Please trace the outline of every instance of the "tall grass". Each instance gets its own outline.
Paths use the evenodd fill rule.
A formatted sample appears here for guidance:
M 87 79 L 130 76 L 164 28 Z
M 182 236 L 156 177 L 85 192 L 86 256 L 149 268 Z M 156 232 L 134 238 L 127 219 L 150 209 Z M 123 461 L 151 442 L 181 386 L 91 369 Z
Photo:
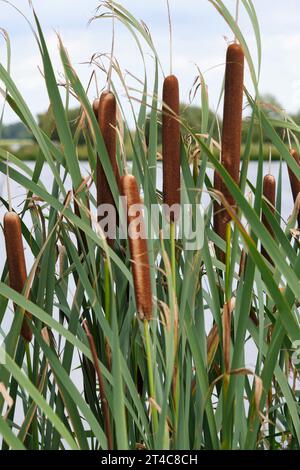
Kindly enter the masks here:
M 241 0 L 241 7 L 249 17 L 256 38 L 258 63 L 254 64 L 245 36 L 222 0 L 210 0 L 211 4 L 231 28 L 250 72 L 254 92 L 238 87 L 251 111 L 247 143 L 240 172 L 236 160 L 233 175 L 227 163 L 212 151 L 214 126 L 218 126 L 217 115 L 212 127 L 208 126 L 209 105 L 204 75 L 200 74 L 202 119 L 199 133 L 185 127 L 190 137 L 180 141 L 181 203 L 190 205 L 196 223 L 196 203 L 203 203 L 202 245 L 190 250 L 185 234 L 177 238 L 174 226 L 170 238 L 164 232 L 162 209 L 158 215 L 160 234 L 139 245 L 133 240 L 123 240 L 117 227 L 117 238 L 113 245 L 106 240 L 97 222 L 97 183 L 99 200 L 108 182 L 109 196 L 117 204 L 120 189 L 130 205 L 142 200 L 147 209 L 157 203 L 161 209 L 163 196 L 157 186 L 158 159 L 157 152 L 158 113 L 163 103 L 159 91 L 161 62 L 148 29 L 121 5 L 112 1 L 104 3 L 93 21 L 116 20 L 125 25 L 135 41 L 142 57 L 150 48 L 153 59 L 153 70 L 146 68 L 139 90 L 130 90 L 116 60 L 111 61 L 111 91 L 122 119 L 100 117 L 78 76 L 60 37 L 57 42 L 67 85 L 63 91 L 54 72 L 41 24 L 33 11 L 34 32 L 41 57 L 46 88 L 60 141 L 58 146 L 51 141 L 51 131 L 39 128 L 29 106 L 24 100 L 7 65 L 0 63 L 0 77 L 8 104 L 35 136 L 40 152 L 33 169 L 10 154 L 0 153 L 0 172 L 22 187 L 27 196 L 22 207 L 13 202 L 13 210 L 19 213 L 21 232 L 18 241 L 34 261 L 27 268 L 28 276 L 20 289 L 11 281 L 13 249 L 9 251 L 0 282 L 0 332 L 2 340 L 0 374 L 0 431 L 3 449 L 265 449 L 300 449 L 299 363 L 296 351 L 300 339 L 299 316 L 300 262 L 299 234 L 296 228 L 299 204 L 286 222 L 281 215 L 282 184 L 278 181 L 275 201 L 263 189 L 263 135 L 267 136 L 280 154 L 294 181 L 300 181 L 300 169 L 290 152 L 290 144 L 281 139 L 277 129 L 289 130 L 293 147 L 298 148 L 299 127 L 289 119 L 270 120 L 259 98 L 259 77 L 261 65 L 261 44 L 258 20 L 251 0 Z M 262 137 L 256 179 L 248 180 L 248 172 L 253 128 L 259 126 Z M 81 106 L 81 117 L 77 132 L 73 138 L 65 109 L 71 93 Z M 88 176 L 82 173 L 77 154 L 78 132 L 84 133 L 89 157 Z M 122 141 L 124 134 L 123 124 L 130 136 L 134 159 L 131 167 L 127 168 Z M 214 206 L 226 214 L 226 232 L 213 228 Z M 124 93 L 131 106 L 136 129 L 130 129 L 123 107 Z M 21 337 L 24 311 L 33 337 L 30 344 Z M 229 115 L 226 130 L 230 151 L 239 160 L 239 136 L 235 137 L 235 148 L 231 148 Z M 51 185 L 42 180 L 42 170 L 47 164 L 53 176 Z M 218 175 L 220 186 L 215 189 L 210 169 Z M 179 119 L 169 108 L 171 123 L 175 126 Z M 117 94 L 115 80 L 124 85 L 124 92 Z M 148 74 L 154 76 L 153 89 L 148 89 Z M 147 118 L 150 122 L 148 142 L 145 135 Z M 8 240 L 18 254 L 17 242 L 12 238 Z M 2 206 L 8 208 L 8 200 L 1 198 Z M 101 170 L 101 184 L 97 178 L 97 168 Z M 150 234 L 152 227 L 145 224 L 144 230 Z M 178 190 L 177 172 L 173 189 Z M 174 156 L 177 164 L 177 135 Z M 101 78 L 105 85 L 107 77 L 105 72 Z M 121 181 L 116 175 L 116 167 L 120 172 Z M 208 203 L 202 196 L 209 194 Z

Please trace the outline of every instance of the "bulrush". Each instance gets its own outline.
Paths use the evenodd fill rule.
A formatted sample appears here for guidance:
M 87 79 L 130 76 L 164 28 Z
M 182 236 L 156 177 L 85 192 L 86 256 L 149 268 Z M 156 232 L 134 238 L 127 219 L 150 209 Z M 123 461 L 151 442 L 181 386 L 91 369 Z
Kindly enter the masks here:
M 163 86 L 163 102 L 162 125 L 162 144 L 163 166 L 163 203 L 170 207 L 175 204 L 180 204 L 180 140 L 179 105 L 179 86 L 177 78 L 173 75 L 171 75 L 165 78 Z M 173 211 L 170 214 L 170 220 L 173 221 L 177 218 Z
M 243 96 L 244 70 L 244 54 L 241 46 L 235 43 L 229 46 L 227 51 L 225 80 L 224 103 L 223 125 L 222 138 L 221 163 L 237 184 L 239 183 L 240 160 L 241 146 L 242 120 Z M 226 225 L 230 222 L 231 218 L 227 211 L 223 208 L 217 207 L 218 213 L 215 218 L 215 228 L 219 236 L 225 240 L 226 238 Z M 215 188 L 220 190 L 230 205 L 234 206 L 235 202 L 230 192 L 226 187 L 222 179 L 220 179 L 220 188 Z M 224 259 L 223 253 L 221 258 Z
M 135 177 L 130 175 L 126 175 L 121 178 L 121 195 L 127 198 L 127 212 L 128 234 L 130 250 L 134 285 L 137 309 L 140 319 L 149 321 L 152 317 L 152 307 L 153 309 L 149 260 L 147 246 L 145 227 L 144 221 L 137 205 L 141 206 L 141 201 L 137 184 Z
M 264 177 L 263 184 L 263 194 L 265 198 L 268 202 L 268 205 L 270 209 L 274 214 L 275 210 L 275 201 L 276 185 L 276 181 L 274 176 L 270 174 L 269 174 Z M 273 230 L 272 229 L 264 213 L 262 215 L 262 221 L 272 237 L 274 236 Z M 261 252 L 264 257 L 272 264 L 272 261 L 266 249 L 262 246 L 261 248 Z
M 116 133 L 116 100 L 113 93 L 106 91 L 101 94 L 100 100 L 95 100 L 93 108 L 98 120 L 99 125 L 110 160 L 111 164 L 118 186 L 119 186 L 120 178 L 116 156 L 116 140 L 117 136 Z M 116 206 L 111 192 L 109 183 L 105 174 L 103 167 L 99 158 L 97 160 L 97 207 L 103 204 L 110 204 Z M 113 240 L 108 240 L 109 244 L 113 244 Z M 97 109 L 97 104 L 98 106 L 98 112 Z
M 298 178 L 290 168 L 288 166 L 288 170 L 291 187 L 293 196 L 294 204 L 300 191 L 300 182 Z M 298 154 L 296 150 L 292 149 L 291 149 L 290 153 L 299 167 L 300 167 L 300 159 Z M 298 225 L 300 228 L 300 212 L 298 215 Z
M 22 293 L 26 282 L 27 277 L 25 260 L 20 218 L 15 212 L 7 212 L 4 217 L 4 233 L 6 248 L 10 287 L 20 293 Z M 26 319 L 24 318 L 21 330 L 21 335 L 26 341 L 30 342 L 32 338 L 32 332 Z M 31 318 L 31 314 L 26 312 L 26 317 Z

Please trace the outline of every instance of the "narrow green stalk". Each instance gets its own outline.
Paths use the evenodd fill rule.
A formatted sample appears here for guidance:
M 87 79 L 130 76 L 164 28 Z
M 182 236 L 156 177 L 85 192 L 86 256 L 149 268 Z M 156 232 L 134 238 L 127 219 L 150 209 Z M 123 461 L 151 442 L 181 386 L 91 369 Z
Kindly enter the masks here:
M 175 245 L 176 239 L 176 223 L 173 221 L 171 221 L 170 226 L 170 232 L 171 252 L 171 264 L 172 276 L 173 288 L 176 296 L 176 243 Z
M 149 393 L 150 397 L 155 401 L 156 400 L 155 396 L 154 375 L 152 360 L 151 348 L 151 344 L 149 328 L 149 324 L 146 319 L 144 322 L 144 330 L 145 344 L 147 360 L 148 375 L 149 385 Z M 156 406 L 151 402 L 151 408 L 153 423 L 153 429 L 155 435 L 158 429 L 158 415 Z
M 26 340 L 25 342 L 25 349 L 27 365 L 28 372 L 28 376 L 31 381 L 32 381 L 33 377 L 33 374 L 31 362 L 31 358 L 30 353 L 29 344 Z
M 110 298 L 111 294 L 110 277 L 109 263 L 107 259 L 105 257 L 104 264 L 104 282 L 105 302 L 105 314 L 108 321 L 109 323 L 110 321 Z
M 223 419 L 222 440 L 222 449 L 227 450 L 231 448 L 232 440 L 232 427 L 231 425 L 233 421 L 231 417 L 226 422 L 225 415 L 225 411 L 228 405 L 227 399 L 228 395 L 228 390 L 230 382 L 230 325 L 226 325 L 225 336 L 223 330 L 223 334 L 225 339 L 223 348 L 224 350 L 225 362 L 224 360 L 225 368 L 225 372 L 223 380 Z M 226 255 L 225 278 L 225 299 L 226 303 L 224 307 L 223 315 L 228 315 L 229 313 L 228 309 L 231 309 L 230 302 L 231 304 L 231 275 L 230 277 L 231 269 L 231 226 L 229 222 L 226 227 Z M 228 342 L 228 346 L 224 345 Z M 223 326 L 226 324 L 223 322 Z
M 174 366 L 173 389 L 173 394 L 175 414 L 175 433 L 178 428 L 179 414 L 179 404 L 180 394 L 178 362 L 178 356 L 176 351 L 176 354 Z M 170 231 L 171 253 L 171 265 L 172 281 L 172 285 L 174 292 L 176 298 L 176 222 L 171 220 L 170 227 Z
M 230 223 L 228 223 L 226 229 L 226 261 L 225 282 L 225 294 L 226 302 L 230 302 L 231 294 L 231 287 L 230 282 L 231 278 L 230 273 L 231 275 L 231 227 Z

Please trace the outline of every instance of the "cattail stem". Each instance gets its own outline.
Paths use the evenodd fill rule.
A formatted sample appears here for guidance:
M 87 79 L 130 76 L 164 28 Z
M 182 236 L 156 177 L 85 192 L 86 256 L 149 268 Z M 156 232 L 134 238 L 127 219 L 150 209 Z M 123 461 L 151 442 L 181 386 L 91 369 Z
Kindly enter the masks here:
M 172 277 L 173 287 L 175 295 L 176 295 L 176 247 L 175 243 L 176 239 L 176 225 L 174 221 L 171 221 L 170 226 L 170 233 L 171 253 L 171 263 Z
M 174 204 L 179 205 L 180 203 L 180 131 L 179 114 L 180 110 L 179 99 L 179 86 L 177 78 L 172 74 L 164 79 L 163 92 L 162 134 L 163 173 L 163 202 L 171 209 Z M 172 211 L 170 214 L 170 220 L 176 220 L 176 214 Z
M 169 0 L 167 0 L 168 19 L 169 29 L 169 44 L 170 68 L 170 75 L 172 75 L 173 71 L 173 40 L 172 27 L 171 12 L 170 7 Z
M 240 1 L 238 0 L 236 0 L 236 7 L 235 20 L 238 27 L 239 19 L 240 5 Z M 235 35 L 235 43 L 237 42 L 237 38 Z
M 107 400 L 106 395 L 102 373 L 99 366 L 97 353 L 96 348 L 93 337 L 90 332 L 86 320 L 83 321 L 83 326 L 85 330 L 88 339 L 91 352 L 93 359 L 93 363 L 97 374 L 99 385 L 100 395 L 102 408 L 103 412 L 105 432 L 107 439 L 108 450 L 113 450 L 113 442 L 110 423 L 109 409 Z
M 4 217 L 4 233 L 6 248 L 10 287 L 20 293 L 22 294 L 27 278 L 26 268 L 22 235 L 21 224 L 19 216 L 13 212 L 7 212 Z M 32 332 L 28 323 L 25 317 L 32 318 L 31 314 L 25 311 L 25 316 L 23 320 L 21 331 L 21 335 L 26 341 L 30 342 L 32 338 Z
M 236 183 L 239 183 L 240 160 L 242 129 L 243 86 L 244 78 L 244 54 L 241 46 L 235 43 L 230 45 L 227 51 L 225 80 L 224 107 L 221 160 L 222 164 Z M 218 235 L 225 240 L 226 238 L 226 225 L 230 222 L 231 218 L 227 211 L 222 207 L 215 216 L 215 229 Z M 230 192 L 220 177 L 216 175 L 215 180 L 217 185 L 216 189 L 220 190 L 230 205 L 234 206 L 235 202 Z M 225 253 L 221 253 L 221 260 L 224 261 L 225 257 Z
M 105 296 L 105 315 L 108 322 L 110 322 L 110 300 L 111 292 L 110 275 L 109 262 L 105 256 L 104 263 L 104 276 Z
M 149 394 L 152 401 L 156 401 L 155 395 L 154 376 L 151 348 L 151 344 L 149 328 L 149 324 L 146 319 L 144 322 L 144 331 L 145 345 L 147 361 L 148 374 L 149 388 Z M 151 401 L 151 408 L 153 424 L 153 431 L 156 435 L 158 428 L 158 413 L 155 404 Z
M 25 344 L 25 349 L 26 359 L 27 365 L 28 377 L 32 382 L 33 380 L 33 372 L 31 363 L 31 359 L 29 346 L 29 342 L 26 341 Z
M 113 63 L 114 52 L 115 44 L 115 16 L 113 12 L 112 21 L 112 39 L 111 48 L 110 61 L 108 73 L 107 78 L 107 84 L 108 90 L 110 93 L 112 83 L 112 79 Z
M 137 183 L 135 177 L 130 175 L 126 175 L 121 178 L 121 195 L 127 198 L 127 212 L 128 234 L 131 259 L 137 311 L 141 320 L 151 320 L 153 307 L 152 302 L 152 294 L 150 269 L 144 220 L 142 214 L 142 207 Z M 139 232 L 137 226 L 141 227 Z
M 263 184 L 263 194 L 268 203 L 269 208 L 274 214 L 275 210 L 275 201 L 276 185 L 276 181 L 273 175 L 268 174 L 264 177 Z M 273 229 L 271 227 L 264 213 L 262 215 L 262 221 L 264 225 L 267 229 L 271 236 L 274 237 Z M 262 255 L 272 264 L 273 264 L 272 260 L 269 255 L 267 250 L 262 246 L 261 251 Z
M 230 283 L 231 267 L 231 227 L 230 223 L 229 223 L 226 228 L 226 259 L 225 280 L 225 298 L 227 303 L 230 302 L 231 296 L 231 287 Z

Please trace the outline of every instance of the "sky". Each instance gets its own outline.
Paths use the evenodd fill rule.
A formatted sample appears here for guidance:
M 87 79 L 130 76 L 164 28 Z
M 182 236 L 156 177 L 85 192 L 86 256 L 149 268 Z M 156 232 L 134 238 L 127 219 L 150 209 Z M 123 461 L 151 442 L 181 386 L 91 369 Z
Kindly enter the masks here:
M 183 102 L 188 102 L 190 89 L 197 74 L 197 66 L 203 72 L 208 88 L 210 104 L 214 110 L 217 106 L 224 73 L 224 63 L 227 45 L 233 38 L 231 31 L 209 0 L 170 0 L 173 30 L 173 72 L 179 77 L 181 98 Z M 253 0 L 260 25 L 262 40 L 262 69 L 259 89 L 262 94 L 268 93 L 274 95 L 288 113 L 300 112 L 300 0 Z M 111 20 L 102 18 L 89 23 L 100 3 L 96 0 L 33 0 L 33 4 L 42 25 L 56 73 L 59 80 L 63 80 L 57 45 L 57 33 L 60 33 L 74 67 L 86 87 L 92 72 L 96 70 L 98 90 L 105 86 L 105 74 L 97 68 L 87 64 L 93 54 L 109 53 L 111 46 Z M 41 71 L 41 60 L 36 43 L 28 25 L 22 16 L 6 2 L 0 1 L 0 28 L 7 30 L 11 43 L 11 75 L 34 115 L 46 110 L 49 102 Z M 170 71 L 169 51 L 168 20 L 165 0 L 119 0 L 119 2 L 137 18 L 144 21 L 151 32 L 165 75 Z M 135 75 L 138 79 L 143 79 L 143 66 L 140 54 L 128 30 L 122 25 L 118 23 L 115 28 L 115 55 L 119 62 L 123 72 L 127 71 Z M 243 7 L 241 5 L 239 23 L 253 56 L 256 57 L 256 46 L 254 33 Z M 11 0 L 14 5 L 18 8 L 33 22 L 33 18 L 28 0 Z M 154 62 L 149 50 L 143 42 L 146 55 L 146 62 L 150 86 L 154 76 Z M 6 62 L 6 42 L 0 38 L 0 61 L 4 66 Z M 124 103 L 125 112 L 130 112 L 124 90 L 120 83 L 116 82 L 116 86 Z M 4 123 L 16 122 L 16 115 L 6 106 Z M 89 93 L 91 100 L 97 96 L 96 82 L 92 81 Z M 127 73 L 128 85 L 140 90 L 141 86 L 139 82 L 130 78 Z M 227 7 L 234 13 L 236 0 L 223 0 Z M 251 90 L 251 77 L 246 69 L 246 84 Z M 196 96 L 194 103 L 200 105 L 200 97 Z

